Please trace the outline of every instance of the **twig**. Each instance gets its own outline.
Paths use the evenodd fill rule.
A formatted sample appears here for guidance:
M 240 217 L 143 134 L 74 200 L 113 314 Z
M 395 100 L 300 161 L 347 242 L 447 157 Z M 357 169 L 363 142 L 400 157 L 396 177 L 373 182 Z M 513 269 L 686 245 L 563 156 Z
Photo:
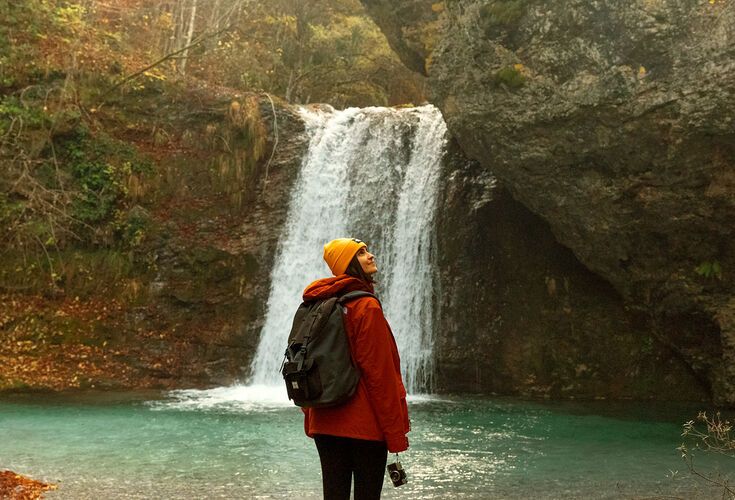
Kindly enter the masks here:
M 126 83 L 145 73 L 147 71 L 172 58 L 177 55 L 186 51 L 198 45 L 204 41 L 220 34 L 232 28 L 229 25 L 222 29 L 208 34 L 206 32 L 201 35 L 190 44 L 182 48 L 168 54 L 140 70 L 132 74 L 125 77 L 101 94 L 99 104 L 104 103 L 104 98 L 112 92 Z
M 52 261 L 48 252 L 45 245 L 41 242 L 37 235 L 34 234 L 33 236 L 35 240 L 36 240 L 43 250 L 46 256 L 51 274 L 52 280 L 54 280 L 55 273 Z
M 168 54 L 146 67 L 124 78 L 101 94 L 99 98 L 99 103 L 97 107 L 101 106 L 105 101 L 105 97 L 113 91 L 129 81 L 137 77 L 165 61 L 174 57 L 181 53 L 185 52 L 204 41 L 216 36 L 231 29 L 234 24 L 231 23 L 223 28 L 210 33 L 205 30 L 202 34 L 197 37 L 192 43 L 182 48 Z M 239 2 L 235 2 L 230 9 L 217 20 L 215 26 L 220 26 L 225 19 L 229 20 L 232 14 L 242 6 L 243 0 Z
M 728 485 L 727 481 L 718 481 L 707 476 L 703 474 L 693 467 L 693 459 L 690 455 L 685 458 L 685 462 L 688 468 L 691 473 L 712 484 L 723 488 L 723 495 L 725 491 L 730 494 L 730 498 L 735 498 L 735 491 Z

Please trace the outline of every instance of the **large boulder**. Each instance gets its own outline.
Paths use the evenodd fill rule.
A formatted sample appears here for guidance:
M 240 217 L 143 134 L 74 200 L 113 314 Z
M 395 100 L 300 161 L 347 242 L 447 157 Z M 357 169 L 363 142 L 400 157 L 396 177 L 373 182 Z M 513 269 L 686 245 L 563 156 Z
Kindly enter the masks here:
M 735 241 L 733 237 L 735 205 L 735 10 L 730 2 L 704 0 L 624 1 L 448 0 L 444 2 L 363 0 L 364 4 L 409 67 L 427 72 L 432 101 L 442 110 L 450 131 L 464 151 L 500 180 L 513 198 L 546 221 L 555 239 L 571 250 L 578 261 L 613 287 L 626 303 L 646 318 L 646 332 L 688 364 L 695 375 L 706 381 L 717 402 L 735 404 L 735 309 Z

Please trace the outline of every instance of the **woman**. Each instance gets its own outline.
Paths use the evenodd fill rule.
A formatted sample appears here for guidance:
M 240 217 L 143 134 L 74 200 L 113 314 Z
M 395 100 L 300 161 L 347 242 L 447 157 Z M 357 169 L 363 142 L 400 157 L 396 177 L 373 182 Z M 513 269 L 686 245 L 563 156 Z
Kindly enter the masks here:
M 328 500 L 349 499 L 353 474 L 355 484 L 354 499 L 361 500 L 380 498 L 388 452 L 397 453 L 408 449 L 406 434 L 409 430 L 406 393 L 400 374 L 400 362 L 395 341 L 378 301 L 371 297 L 363 297 L 345 303 L 345 328 L 349 337 L 353 359 L 360 371 L 361 376 L 355 395 L 343 405 L 326 408 L 304 408 L 306 434 L 314 439 L 321 461 L 324 498 Z M 303 301 L 320 300 L 358 290 L 373 292 L 373 275 L 378 271 L 375 259 L 363 241 L 350 238 L 339 238 L 324 245 L 324 259 L 335 276 L 315 281 L 306 288 L 303 295 Z

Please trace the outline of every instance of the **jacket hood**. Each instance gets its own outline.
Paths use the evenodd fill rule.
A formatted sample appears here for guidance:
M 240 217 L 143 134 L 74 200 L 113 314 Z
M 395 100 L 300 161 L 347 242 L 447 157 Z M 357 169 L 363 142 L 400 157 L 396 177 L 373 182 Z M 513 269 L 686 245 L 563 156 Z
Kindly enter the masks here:
M 342 274 L 338 276 L 320 279 L 313 282 L 304 289 L 303 296 L 303 301 L 319 300 L 323 300 L 331 297 L 343 295 L 349 292 L 359 290 L 367 291 L 374 294 L 373 286 L 355 277 L 346 274 Z

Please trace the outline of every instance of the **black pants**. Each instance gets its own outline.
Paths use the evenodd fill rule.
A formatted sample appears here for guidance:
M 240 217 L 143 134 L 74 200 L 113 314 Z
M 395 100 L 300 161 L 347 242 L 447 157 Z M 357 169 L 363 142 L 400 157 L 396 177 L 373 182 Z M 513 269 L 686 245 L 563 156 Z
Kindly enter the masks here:
M 353 473 L 355 482 L 354 495 L 354 500 L 371 500 L 380 498 L 387 460 L 387 450 L 385 442 L 364 440 L 326 435 L 315 435 L 314 438 L 320 458 L 322 473 L 324 500 L 349 500 Z

